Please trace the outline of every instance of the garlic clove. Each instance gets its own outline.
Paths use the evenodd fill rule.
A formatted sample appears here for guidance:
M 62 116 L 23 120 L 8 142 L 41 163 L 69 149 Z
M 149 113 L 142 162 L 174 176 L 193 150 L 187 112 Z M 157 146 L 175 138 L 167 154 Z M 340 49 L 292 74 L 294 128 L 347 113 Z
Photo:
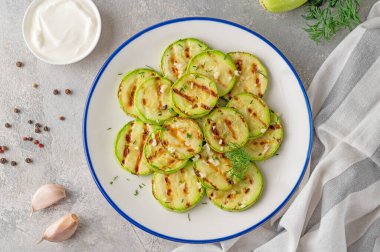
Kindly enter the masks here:
M 39 243 L 45 240 L 52 242 L 61 242 L 70 238 L 75 232 L 78 226 L 79 220 L 78 216 L 76 214 L 70 213 L 62 217 L 48 227 L 44 233 L 42 237 L 38 242 Z
M 66 194 L 65 189 L 62 185 L 56 184 L 47 184 L 42 186 L 35 192 L 35 193 L 32 198 L 32 212 L 34 212 L 48 207 L 58 202 L 66 197 Z

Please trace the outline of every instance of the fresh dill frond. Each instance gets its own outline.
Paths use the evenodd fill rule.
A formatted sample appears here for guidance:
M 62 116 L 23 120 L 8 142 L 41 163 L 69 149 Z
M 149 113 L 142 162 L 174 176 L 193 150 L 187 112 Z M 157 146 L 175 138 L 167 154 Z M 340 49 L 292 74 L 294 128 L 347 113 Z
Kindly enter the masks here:
M 316 42 L 320 42 L 321 40 L 325 40 L 329 41 L 334 37 L 337 32 L 343 29 L 347 29 L 351 30 L 360 23 L 360 19 L 358 13 L 360 6 L 361 0 L 330 0 L 326 1 L 317 1 L 318 3 L 312 1 L 307 10 L 307 14 L 302 17 L 307 21 L 307 26 L 304 30 L 308 33 L 310 38 Z
M 241 148 L 237 148 L 233 150 L 226 153 L 227 158 L 232 162 L 232 167 L 228 172 L 231 178 L 235 177 L 241 180 L 245 178 L 244 177 L 246 173 L 250 163 L 250 158 L 246 151 Z

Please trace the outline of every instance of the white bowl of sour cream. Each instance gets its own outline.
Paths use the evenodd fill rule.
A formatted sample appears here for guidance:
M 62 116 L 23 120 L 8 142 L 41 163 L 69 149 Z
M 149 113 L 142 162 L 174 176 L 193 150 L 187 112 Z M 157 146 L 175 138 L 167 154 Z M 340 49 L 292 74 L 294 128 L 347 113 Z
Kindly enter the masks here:
M 90 0 L 34 0 L 28 7 L 24 16 L 22 29 L 25 42 L 32 53 L 38 58 L 43 61 L 51 64 L 62 65 L 74 63 L 80 61 L 91 53 L 97 44 L 101 33 L 101 18 L 98 10 L 94 3 Z

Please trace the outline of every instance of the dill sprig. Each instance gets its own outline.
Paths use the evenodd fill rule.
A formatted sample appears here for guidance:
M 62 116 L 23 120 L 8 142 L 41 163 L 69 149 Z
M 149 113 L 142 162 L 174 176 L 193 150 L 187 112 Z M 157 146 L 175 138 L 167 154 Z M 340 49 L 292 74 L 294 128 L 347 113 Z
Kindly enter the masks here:
M 326 1 L 310 1 L 311 3 L 307 10 L 307 14 L 302 17 L 307 21 L 307 26 L 304 30 L 308 33 L 310 38 L 318 43 L 322 40 L 331 40 L 337 32 L 341 30 L 346 28 L 351 30 L 360 23 L 360 19 L 358 15 L 361 0 L 330 0 Z
M 235 177 L 241 180 L 245 178 L 244 177 L 246 173 L 250 163 L 250 158 L 249 156 L 244 149 L 240 148 L 237 148 L 233 150 L 226 153 L 227 158 L 232 162 L 232 167 L 228 172 L 230 176 L 230 178 Z

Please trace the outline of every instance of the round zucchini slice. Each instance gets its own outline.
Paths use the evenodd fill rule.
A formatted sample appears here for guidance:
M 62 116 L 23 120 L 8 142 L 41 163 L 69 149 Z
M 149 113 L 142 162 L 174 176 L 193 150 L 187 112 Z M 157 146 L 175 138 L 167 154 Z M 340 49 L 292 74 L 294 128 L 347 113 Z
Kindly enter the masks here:
M 261 137 L 254 139 L 248 141 L 244 148 L 244 149 L 253 161 L 259 161 L 266 160 L 273 156 L 277 151 L 281 144 L 283 139 L 283 127 L 281 123 L 280 118 L 273 112 L 271 112 L 271 120 L 270 125 L 267 131 Z
M 249 136 L 249 131 L 248 126 L 243 116 L 236 110 L 232 108 L 226 107 L 216 108 L 211 114 L 207 116 L 206 120 L 203 125 L 205 139 L 209 145 L 212 149 L 218 152 L 223 153 L 239 148 L 245 145 L 248 140 Z
M 139 118 L 145 122 L 152 124 L 160 125 L 166 120 L 177 115 L 170 104 L 170 92 L 172 83 L 168 79 L 161 77 L 153 77 L 146 80 L 140 85 L 136 91 L 134 101 L 137 114 Z
M 260 97 L 264 95 L 267 89 L 268 83 L 268 75 L 267 70 L 263 64 L 258 58 L 253 55 L 249 53 L 243 52 L 232 52 L 227 54 L 229 54 L 233 60 L 237 68 L 237 72 L 234 73 L 238 76 L 237 82 L 234 87 L 231 91 L 227 96 L 228 99 L 230 99 L 234 96 L 241 93 L 251 93 Z
M 230 211 L 242 211 L 247 209 L 253 205 L 260 197 L 263 189 L 263 178 L 261 173 L 254 163 L 251 163 L 243 180 L 236 184 L 230 189 L 226 191 L 220 191 L 213 189 L 206 189 L 207 196 L 214 204 L 223 210 Z
M 194 118 L 198 118 L 207 115 L 213 108 L 216 104 L 218 100 L 218 93 L 217 88 L 214 82 L 205 76 L 198 74 L 186 74 L 179 79 L 172 87 L 172 95 L 173 107 L 176 112 L 182 116 L 187 117 Z
M 122 167 L 128 171 L 133 174 L 140 175 L 149 175 L 152 171 L 146 161 L 143 157 L 143 148 L 147 138 L 153 129 L 150 125 L 144 123 L 137 119 L 128 123 L 120 130 L 116 138 L 114 151 L 118 161 Z
M 198 54 L 203 51 L 208 49 L 208 46 L 203 42 L 193 38 L 187 38 L 185 39 L 181 39 L 169 45 L 165 50 L 162 56 L 161 61 L 161 69 L 164 76 L 170 80 L 174 82 L 184 74 L 186 70 L 188 63 L 193 56 Z
M 160 136 L 163 147 L 174 157 L 178 159 L 188 159 L 201 151 L 202 145 L 203 135 L 201 130 L 198 124 L 194 121 L 190 119 L 186 118 L 179 117 L 175 117 L 166 121 L 162 126 Z
M 170 174 L 154 173 L 152 181 L 152 191 L 155 198 L 162 206 L 169 210 L 177 212 L 184 212 L 189 210 L 195 206 L 202 198 L 204 194 L 204 190 L 201 184 L 198 180 L 193 168 L 193 163 L 190 162 L 186 167 L 174 173 Z
M 187 70 L 188 73 L 195 73 L 202 74 L 213 80 L 216 84 L 218 90 L 219 96 L 223 96 L 230 92 L 230 91 L 234 86 L 237 79 L 234 73 L 237 69 L 233 61 L 230 56 L 220 51 L 214 50 L 207 50 L 209 51 L 202 52 L 192 58 L 188 65 Z
M 227 105 L 227 107 L 231 107 L 234 108 L 242 114 L 244 118 L 248 125 L 250 132 L 250 138 L 256 138 L 264 134 L 267 130 L 269 126 L 270 122 L 270 111 L 268 107 L 264 101 L 259 97 L 249 93 L 243 93 L 235 96 L 231 99 Z
M 231 176 L 229 172 L 233 166 L 232 162 L 223 154 L 212 151 L 206 143 L 203 148 L 200 154 L 196 155 L 193 159 L 195 162 L 194 170 L 199 179 L 202 183 L 204 187 L 213 189 L 218 190 L 227 190 L 231 188 L 235 184 L 241 180 L 235 180 L 235 176 Z
M 125 113 L 131 116 L 136 117 L 138 116 L 135 110 L 134 103 L 134 97 L 137 89 L 143 81 L 151 77 L 155 77 L 160 75 L 158 73 L 149 69 L 145 69 L 137 69 L 130 72 L 125 75 L 119 85 L 118 92 L 118 98 L 120 106 Z
M 144 150 L 144 154 L 147 161 L 150 166 L 154 171 L 167 174 L 175 172 L 182 168 L 187 164 L 188 160 L 186 159 L 177 159 L 172 156 L 166 151 L 162 145 L 159 134 L 159 131 L 153 131 L 149 136 L 145 145 Z

